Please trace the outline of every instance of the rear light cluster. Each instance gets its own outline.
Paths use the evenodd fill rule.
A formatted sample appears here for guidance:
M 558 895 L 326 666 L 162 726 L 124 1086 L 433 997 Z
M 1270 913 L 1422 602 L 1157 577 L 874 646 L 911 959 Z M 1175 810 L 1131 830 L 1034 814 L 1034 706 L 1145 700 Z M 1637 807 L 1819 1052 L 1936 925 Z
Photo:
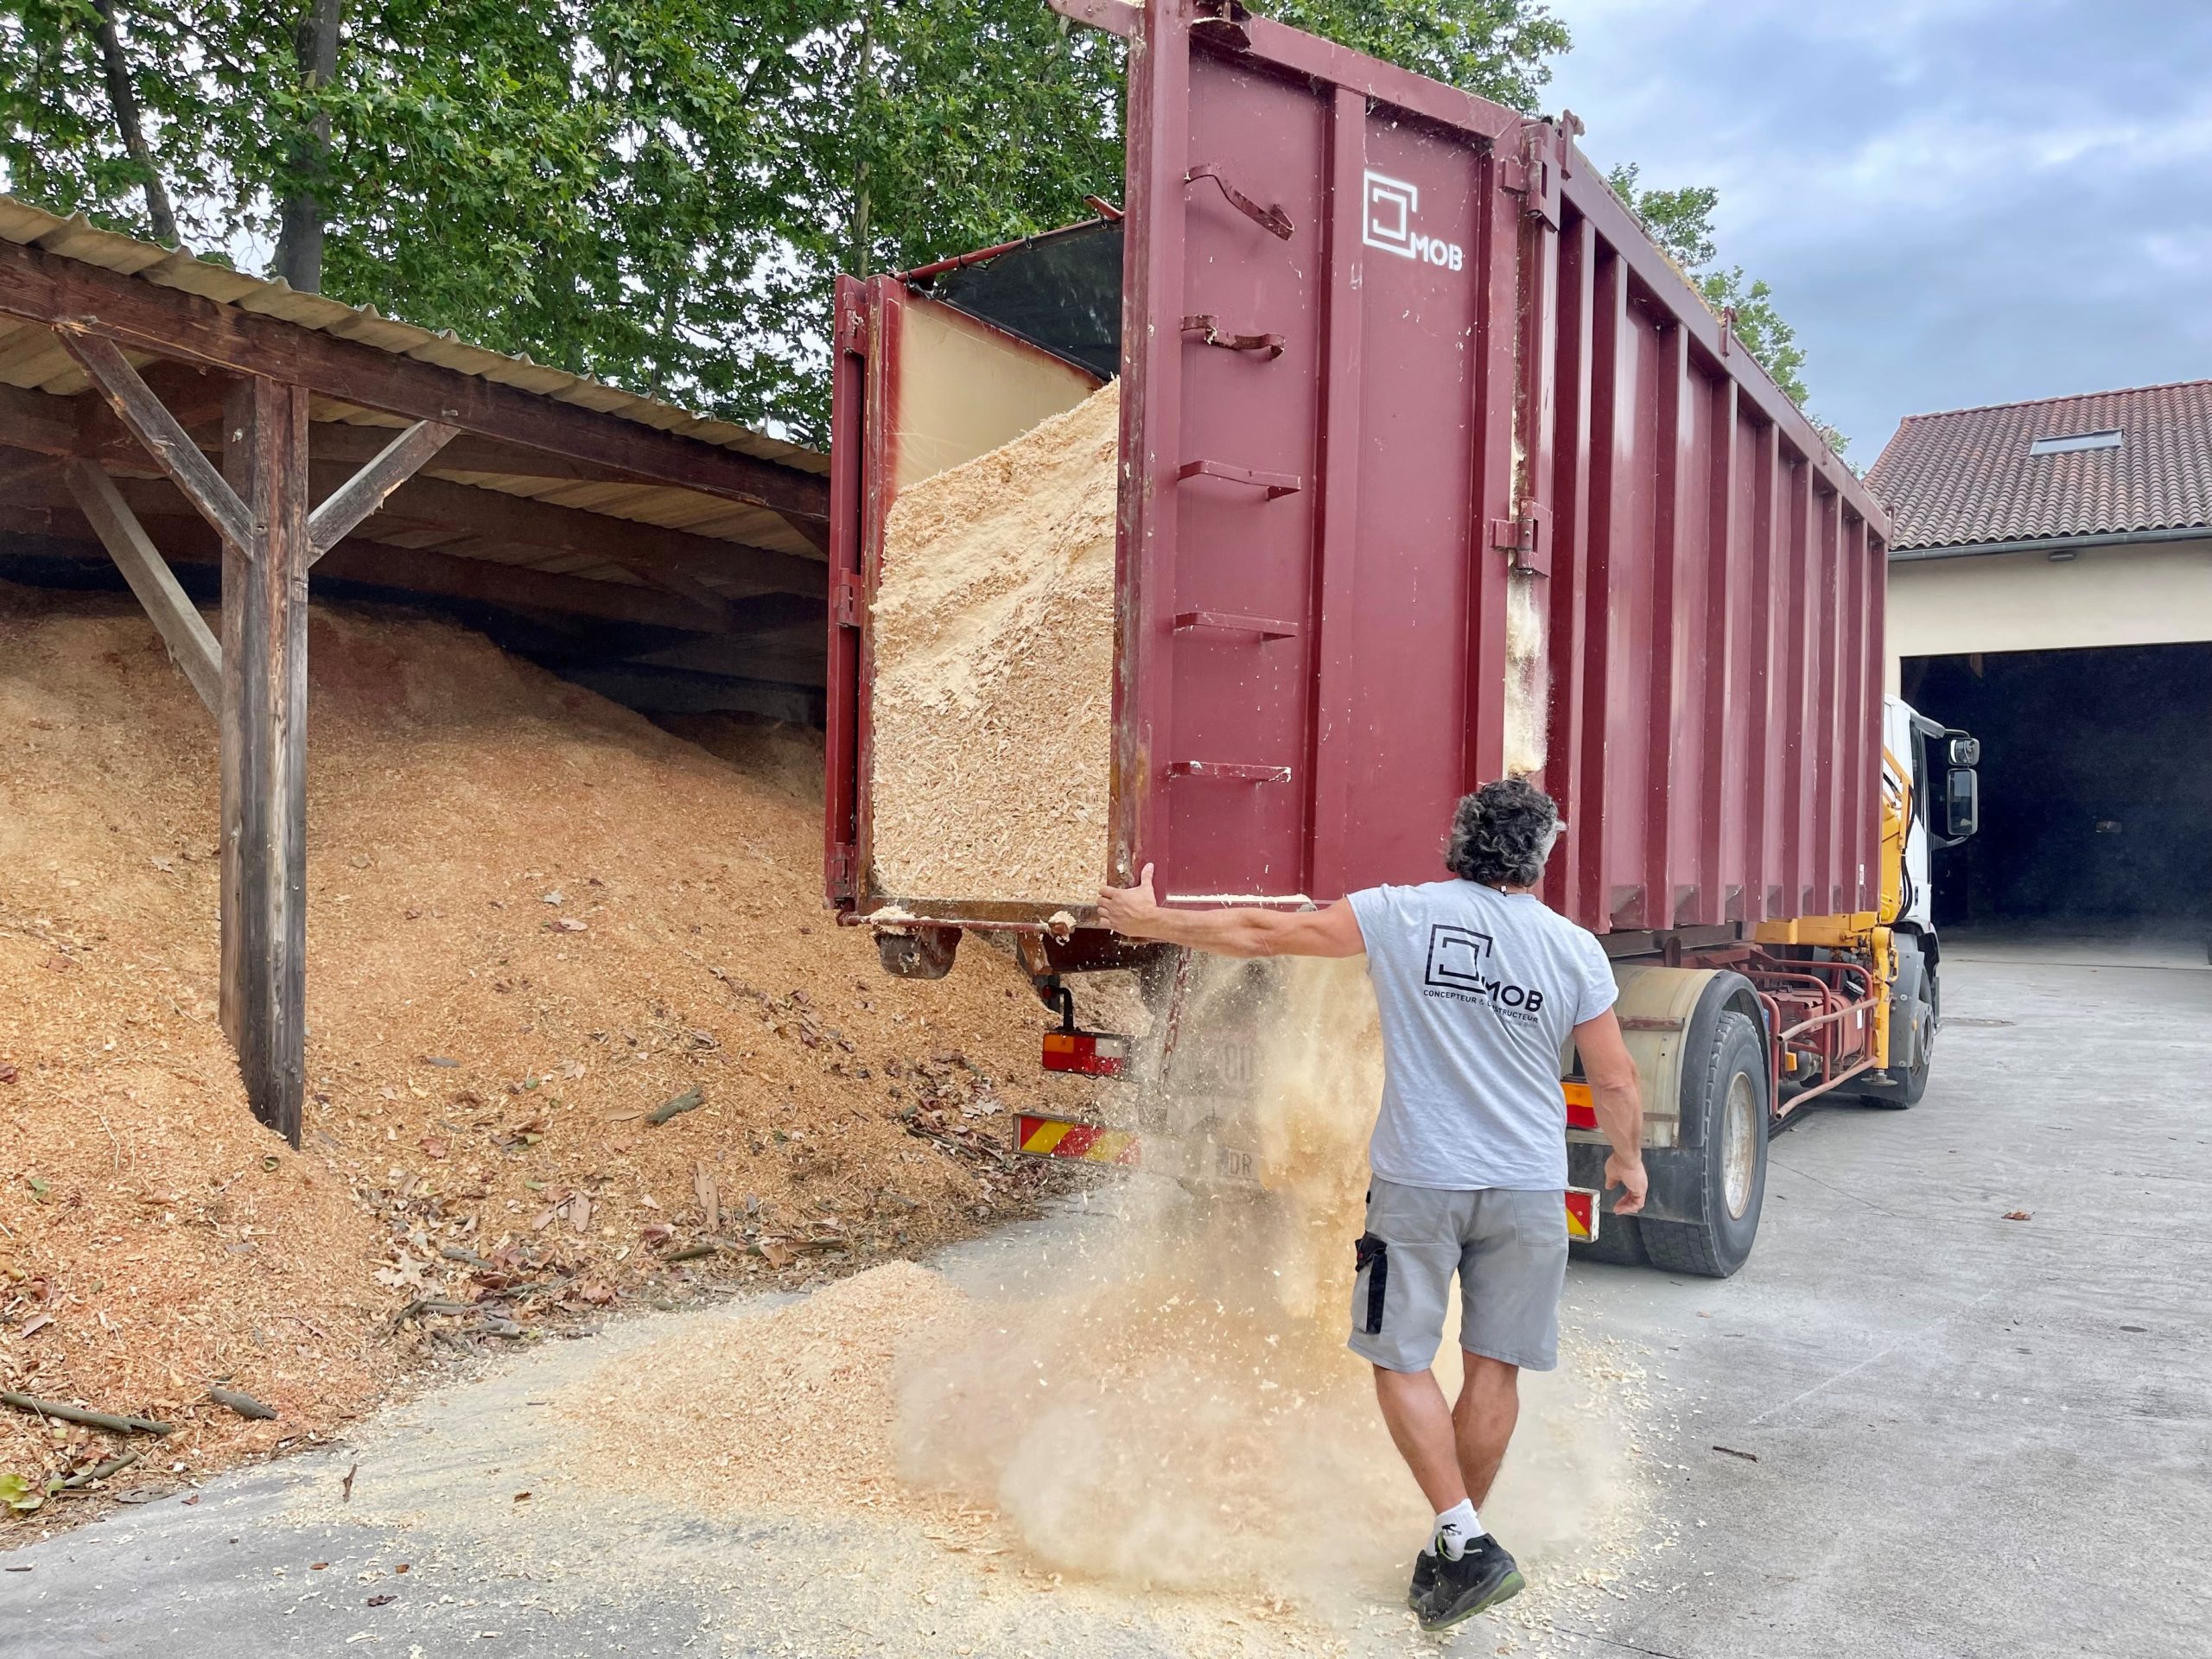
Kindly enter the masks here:
M 1571 1128 L 1595 1130 L 1599 1126 L 1590 1085 L 1586 1082 L 1564 1081 L 1561 1085 L 1566 1102 L 1567 1126 Z
M 1123 1036 L 1075 1031 L 1046 1032 L 1042 1039 L 1042 1065 L 1046 1071 L 1117 1079 L 1127 1077 L 1128 1068 L 1128 1039 Z

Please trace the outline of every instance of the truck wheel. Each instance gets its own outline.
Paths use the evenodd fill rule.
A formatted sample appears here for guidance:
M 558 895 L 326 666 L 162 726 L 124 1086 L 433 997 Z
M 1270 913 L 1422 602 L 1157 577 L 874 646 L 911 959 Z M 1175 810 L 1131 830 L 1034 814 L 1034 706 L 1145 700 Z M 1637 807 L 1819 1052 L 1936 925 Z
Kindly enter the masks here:
M 1616 1216 L 1606 1210 L 1599 1216 L 1598 1237 L 1593 1241 L 1571 1243 L 1570 1257 L 1573 1260 L 1628 1267 L 1642 1266 L 1647 1259 L 1642 1236 L 1643 1224 L 1637 1217 Z
M 1767 1162 L 1769 1117 L 1769 1062 L 1758 1027 L 1745 1015 L 1730 1011 L 1719 1016 L 1704 1065 L 1685 1068 L 1680 1114 L 1686 1139 L 1694 1133 L 1701 1154 L 1700 1219 L 1685 1222 L 1644 1219 L 1637 1229 L 1651 1264 L 1664 1270 L 1714 1278 L 1732 1276 L 1749 1256 L 1759 1223 Z
M 1894 1068 L 1870 1075 L 1865 1086 L 1857 1091 L 1859 1097 L 1869 1105 L 1893 1109 L 1904 1109 L 1918 1103 L 1925 1093 L 1932 1063 L 1932 1046 L 1940 1025 L 1940 982 L 1936 968 L 1929 966 L 1921 982 L 1922 994 L 1916 1003 L 1916 1016 L 1925 1034 L 1914 1064 L 1903 1071 Z

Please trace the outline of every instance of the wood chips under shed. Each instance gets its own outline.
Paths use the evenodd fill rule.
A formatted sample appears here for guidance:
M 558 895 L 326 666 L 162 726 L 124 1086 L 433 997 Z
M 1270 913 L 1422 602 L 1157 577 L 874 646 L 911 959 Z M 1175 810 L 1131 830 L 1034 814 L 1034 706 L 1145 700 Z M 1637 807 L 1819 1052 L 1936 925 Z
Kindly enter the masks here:
M 687 742 L 442 622 L 317 606 L 310 625 L 308 1074 L 305 1149 L 296 1154 L 251 1121 L 217 1017 L 217 766 L 213 724 L 128 602 L 0 590 L 0 1388 L 176 1423 L 124 1483 L 210 1469 L 341 1425 L 435 1351 L 528 1338 L 569 1316 L 641 1296 L 683 1298 L 700 1280 L 810 1275 L 922 1249 L 1027 1206 L 1035 1178 L 1000 1156 L 1002 1109 L 1081 1093 L 1037 1069 L 1038 1007 L 1007 957 L 972 949 L 948 982 L 917 985 L 883 977 L 866 933 L 837 928 L 820 901 L 818 804 L 801 785 L 811 736 L 696 721 Z M 109 1437 L 0 1411 L 0 1470 L 43 1482 L 111 1454 Z M 249 1421 L 207 1397 L 218 1385 L 276 1407 L 275 1421 Z M 653 1127 L 648 1115 L 694 1089 L 702 1103 Z M 58 1524 L 73 1498 L 0 1532 Z

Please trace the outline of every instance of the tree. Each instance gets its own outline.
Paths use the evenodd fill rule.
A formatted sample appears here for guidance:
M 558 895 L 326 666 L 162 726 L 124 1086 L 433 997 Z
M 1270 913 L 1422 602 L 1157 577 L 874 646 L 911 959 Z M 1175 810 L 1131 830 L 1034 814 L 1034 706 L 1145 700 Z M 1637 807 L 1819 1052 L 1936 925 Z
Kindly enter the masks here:
M 830 298 L 836 271 L 897 269 L 1084 218 L 1085 194 L 1119 195 L 1123 45 L 1109 35 L 1066 23 L 1039 0 L 0 0 L 0 185 L 121 230 L 194 246 L 481 343 L 818 443 L 826 436 Z M 1539 0 L 1279 0 L 1260 9 L 1520 108 L 1531 107 L 1568 35 Z
M 1806 357 L 1792 327 L 1781 315 L 1766 281 L 1749 278 L 1741 265 L 1719 268 L 1713 222 L 1719 193 L 1709 187 L 1686 187 L 1671 190 L 1642 187 L 1639 167 L 1630 162 L 1613 168 L 1607 175 L 1609 185 L 1715 314 L 1728 321 L 1733 332 L 1791 401 L 1803 410 L 1809 394 L 1802 373 Z M 1829 446 L 1841 454 L 1849 442 L 1840 432 L 1806 412 Z

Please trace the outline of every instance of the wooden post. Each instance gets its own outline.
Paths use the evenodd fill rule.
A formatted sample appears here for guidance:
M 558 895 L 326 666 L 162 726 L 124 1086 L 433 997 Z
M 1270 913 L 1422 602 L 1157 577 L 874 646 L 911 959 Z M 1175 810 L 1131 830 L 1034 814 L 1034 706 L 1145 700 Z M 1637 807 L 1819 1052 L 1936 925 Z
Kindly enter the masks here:
M 256 1118 L 300 1144 L 305 1058 L 305 763 L 308 536 L 308 398 L 304 390 L 256 377 L 240 381 L 227 402 L 223 437 L 223 474 L 256 528 L 245 542 L 226 535 L 223 561 L 221 749 L 221 1013 Z

